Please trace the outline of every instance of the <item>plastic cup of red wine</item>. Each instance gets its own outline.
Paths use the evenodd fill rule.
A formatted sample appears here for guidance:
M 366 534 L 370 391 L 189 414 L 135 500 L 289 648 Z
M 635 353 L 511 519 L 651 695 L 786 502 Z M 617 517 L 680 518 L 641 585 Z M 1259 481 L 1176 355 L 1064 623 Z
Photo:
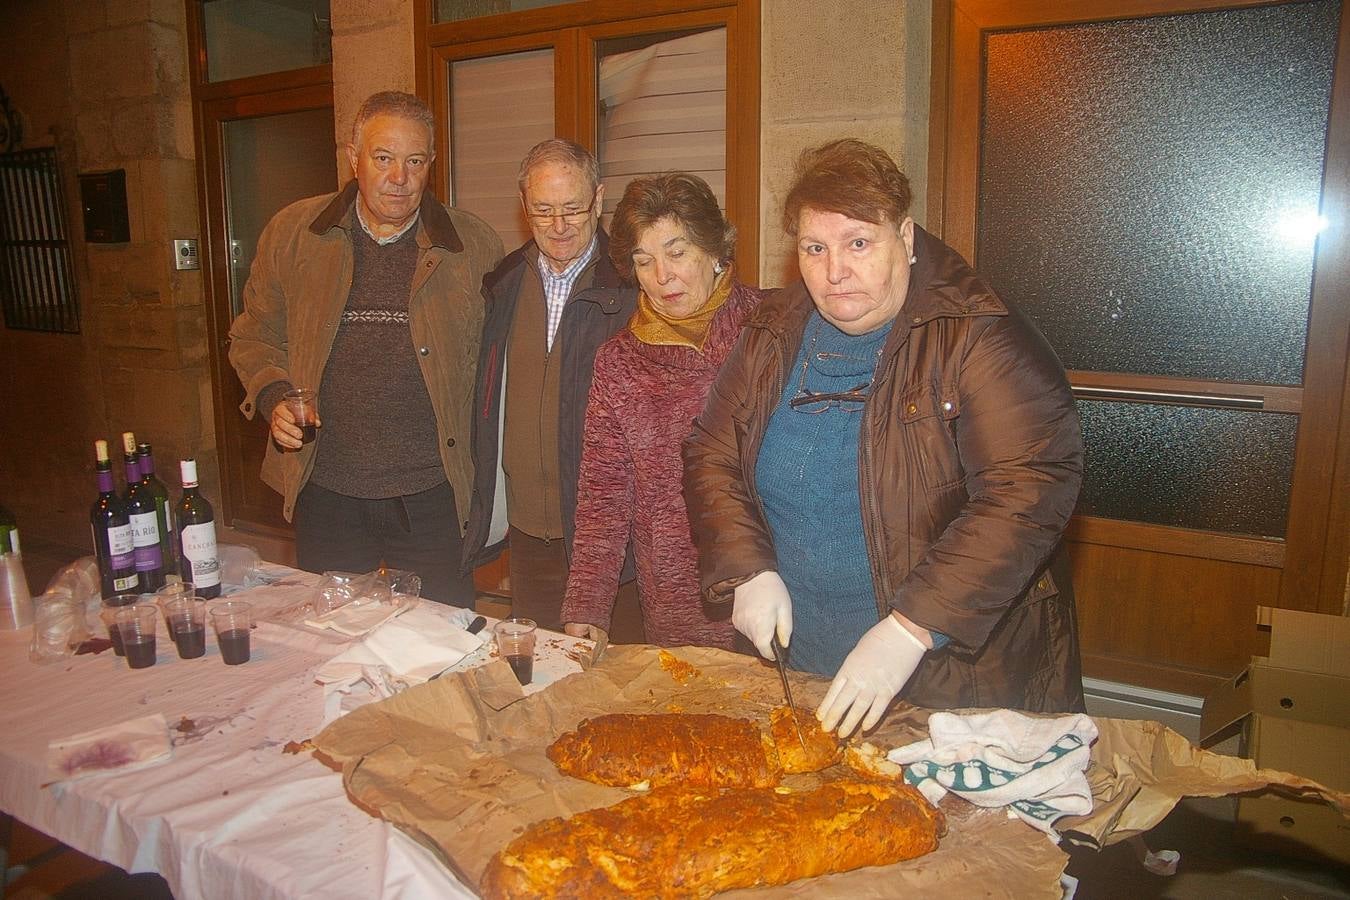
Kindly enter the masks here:
M 175 581 L 167 584 L 154 593 L 155 602 L 165 617 L 166 624 L 169 628 L 170 636 L 173 636 L 173 625 L 169 620 L 166 607 L 171 601 L 182 598 L 195 596 L 194 586 L 190 583 L 179 581 Z
M 148 668 L 156 663 L 156 635 L 159 612 L 156 606 L 150 603 L 138 603 L 133 605 L 118 608 L 114 615 L 114 627 L 120 636 L 124 655 L 130 668 L 136 669 Z
M 532 680 L 533 660 L 537 626 L 535 621 L 524 618 L 510 618 L 500 621 L 494 628 L 494 637 L 500 657 L 508 662 L 521 685 L 528 685 Z
M 302 443 L 309 443 L 315 439 L 318 416 L 317 391 L 310 389 L 293 389 L 283 394 L 283 401 L 293 416 L 296 424 L 302 431 Z
M 129 607 L 141 601 L 141 595 L 134 593 L 121 593 L 104 599 L 100 617 L 107 629 L 115 654 L 120 657 L 125 655 L 122 642 L 121 635 L 115 624 L 115 615 L 120 608 Z
M 209 614 L 223 660 L 226 665 L 238 665 L 248 662 L 251 656 L 250 643 L 250 636 L 252 624 L 252 609 L 250 604 L 244 601 L 225 601 L 211 605 Z
M 161 606 L 167 601 L 181 597 L 190 597 L 196 594 L 195 587 L 191 582 L 175 581 L 167 584 L 156 592 L 156 597 Z
M 204 656 L 206 643 L 206 619 L 207 613 L 205 600 L 189 595 L 176 597 L 162 601 L 161 606 L 170 637 L 175 641 L 180 659 L 192 659 Z

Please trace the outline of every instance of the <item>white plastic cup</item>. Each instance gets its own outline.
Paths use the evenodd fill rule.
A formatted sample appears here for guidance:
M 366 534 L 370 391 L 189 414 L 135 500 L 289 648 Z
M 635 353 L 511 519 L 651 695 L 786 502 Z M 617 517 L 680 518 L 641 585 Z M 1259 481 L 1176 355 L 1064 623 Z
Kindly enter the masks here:
M 22 561 L 22 555 L 16 552 L 0 554 L 0 631 L 11 631 L 30 626 L 33 620 L 33 605 Z
M 499 622 L 494 628 L 494 636 L 500 657 L 509 663 L 520 684 L 525 685 L 532 683 L 533 663 L 537 626 L 534 621 L 526 618 L 509 618 Z

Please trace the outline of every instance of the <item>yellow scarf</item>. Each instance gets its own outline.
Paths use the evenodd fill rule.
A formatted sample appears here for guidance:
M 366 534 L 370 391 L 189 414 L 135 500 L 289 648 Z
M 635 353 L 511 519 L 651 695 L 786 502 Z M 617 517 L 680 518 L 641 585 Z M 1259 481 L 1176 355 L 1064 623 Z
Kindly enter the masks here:
M 700 309 L 687 317 L 679 318 L 666 316 L 658 310 L 643 291 L 639 291 L 637 307 L 629 324 L 630 331 L 640 342 L 650 345 L 670 345 L 687 347 L 701 352 L 706 341 L 714 315 L 729 297 L 732 285 L 731 268 L 727 267 L 716 280 L 710 297 Z

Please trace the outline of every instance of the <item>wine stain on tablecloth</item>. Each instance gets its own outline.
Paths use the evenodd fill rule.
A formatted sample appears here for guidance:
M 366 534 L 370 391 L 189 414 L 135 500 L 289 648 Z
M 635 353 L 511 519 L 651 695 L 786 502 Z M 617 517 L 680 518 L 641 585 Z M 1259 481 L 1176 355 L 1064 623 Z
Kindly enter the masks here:
M 124 741 L 102 740 L 73 750 L 59 762 L 59 769 L 68 776 L 93 770 L 116 769 L 131 763 L 135 757 L 128 744 Z
M 235 720 L 243 716 L 244 712 L 237 712 L 228 716 L 218 717 L 202 716 L 191 718 L 184 716 L 171 728 L 171 742 L 175 747 L 196 742 L 206 738 L 214 731 L 223 734 L 225 729 L 233 726 Z

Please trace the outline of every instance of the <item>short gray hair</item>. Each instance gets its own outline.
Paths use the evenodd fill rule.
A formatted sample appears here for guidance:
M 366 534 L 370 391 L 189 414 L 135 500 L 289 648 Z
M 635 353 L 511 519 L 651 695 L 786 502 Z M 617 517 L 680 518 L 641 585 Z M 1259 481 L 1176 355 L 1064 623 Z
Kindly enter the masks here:
M 360 146 L 362 128 L 373 118 L 384 115 L 397 117 L 421 123 L 426 127 L 434 140 L 436 132 L 434 114 L 424 101 L 415 95 L 398 91 L 385 91 L 373 94 L 364 101 L 359 110 L 353 123 L 352 142 L 353 146 Z
M 570 165 L 580 169 L 588 181 L 592 193 L 599 187 L 599 168 L 595 157 L 585 148 L 573 141 L 562 139 L 550 139 L 541 142 L 532 147 L 520 164 L 518 175 L 518 187 L 523 196 L 530 171 L 538 166 L 549 163 Z

